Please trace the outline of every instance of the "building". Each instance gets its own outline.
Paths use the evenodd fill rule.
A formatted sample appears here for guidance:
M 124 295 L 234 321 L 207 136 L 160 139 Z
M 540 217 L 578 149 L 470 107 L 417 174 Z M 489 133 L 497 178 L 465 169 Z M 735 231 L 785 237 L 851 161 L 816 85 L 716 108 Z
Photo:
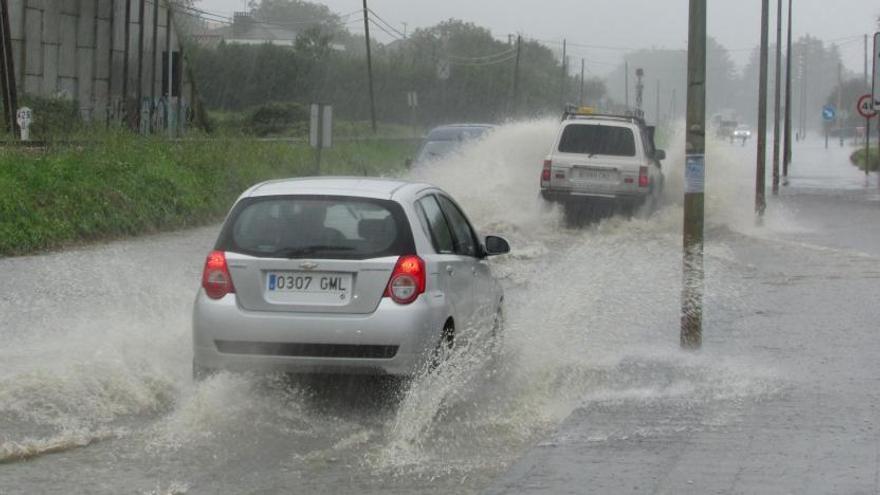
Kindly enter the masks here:
M 3 42 L 11 53 L 10 61 L 3 64 L 4 83 L 11 62 L 17 95 L 67 98 L 77 102 L 82 118 L 87 121 L 124 122 L 143 131 L 183 127 L 196 100 L 193 84 L 181 50 L 175 20 L 175 11 L 166 0 L 0 0 L 8 25 L 1 26 L 8 36 Z
M 231 24 L 219 26 L 209 26 L 200 33 L 194 35 L 191 37 L 202 45 L 215 46 L 221 42 L 232 44 L 245 44 L 252 45 L 273 44 L 271 45 L 294 47 L 298 36 L 298 32 L 280 24 L 259 20 L 253 17 L 252 13 L 244 12 L 236 12 L 233 16 L 233 20 Z

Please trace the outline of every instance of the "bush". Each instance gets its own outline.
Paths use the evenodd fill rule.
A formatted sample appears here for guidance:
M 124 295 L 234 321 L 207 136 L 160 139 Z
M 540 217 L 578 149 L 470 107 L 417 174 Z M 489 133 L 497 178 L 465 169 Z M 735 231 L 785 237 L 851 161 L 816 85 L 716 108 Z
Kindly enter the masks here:
M 851 154 L 850 161 L 861 170 L 865 170 L 865 149 L 861 149 Z M 868 171 L 876 171 L 880 170 L 880 154 L 876 148 L 872 148 L 870 151 L 870 159 L 868 165 Z
M 285 134 L 285 131 L 293 130 L 297 134 L 301 132 L 310 118 L 309 110 L 302 105 L 292 102 L 283 102 L 281 103 L 270 103 L 258 106 L 250 111 L 244 121 L 246 132 L 262 137 L 272 135 Z

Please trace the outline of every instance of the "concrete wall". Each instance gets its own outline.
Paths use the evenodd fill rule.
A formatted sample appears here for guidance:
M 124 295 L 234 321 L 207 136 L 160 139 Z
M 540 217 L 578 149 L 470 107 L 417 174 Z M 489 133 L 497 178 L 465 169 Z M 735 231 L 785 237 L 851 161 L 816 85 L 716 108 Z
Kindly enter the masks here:
M 163 97 L 163 79 L 162 54 L 168 50 L 167 0 L 8 0 L 16 78 L 20 94 L 48 97 L 62 97 L 77 101 L 83 118 L 87 120 L 125 120 L 137 126 L 137 108 L 155 109 L 168 103 Z M 192 86 L 183 67 L 182 110 L 188 111 L 192 93 Z M 172 13 L 171 46 L 175 53 L 180 50 Z M 125 22 L 129 25 L 128 66 L 125 74 Z M 154 25 L 158 26 L 156 54 L 154 63 L 153 35 Z M 125 20 L 126 3 L 130 3 L 130 18 Z M 141 24 L 143 24 L 143 45 L 139 44 Z M 142 23 L 140 13 L 142 1 L 144 8 Z M 153 13 L 158 1 L 158 17 Z M 176 97 L 170 106 L 177 108 Z M 141 79 L 138 85 L 139 63 Z

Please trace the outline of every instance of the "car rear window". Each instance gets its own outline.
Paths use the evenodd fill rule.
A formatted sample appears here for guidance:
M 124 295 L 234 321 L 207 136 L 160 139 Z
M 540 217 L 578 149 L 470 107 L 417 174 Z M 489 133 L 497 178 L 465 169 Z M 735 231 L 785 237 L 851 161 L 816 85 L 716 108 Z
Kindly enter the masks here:
M 636 155 L 635 140 L 632 130 L 626 127 L 601 125 L 597 124 L 571 124 L 564 129 L 558 148 L 559 152 L 594 155 L 625 156 L 630 157 Z
M 400 205 L 392 201 L 362 198 L 333 196 L 272 196 L 244 199 L 234 208 L 222 231 L 216 249 L 260 257 L 302 258 L 365 259 L 414 253 L 414 243 L 409 224 Z

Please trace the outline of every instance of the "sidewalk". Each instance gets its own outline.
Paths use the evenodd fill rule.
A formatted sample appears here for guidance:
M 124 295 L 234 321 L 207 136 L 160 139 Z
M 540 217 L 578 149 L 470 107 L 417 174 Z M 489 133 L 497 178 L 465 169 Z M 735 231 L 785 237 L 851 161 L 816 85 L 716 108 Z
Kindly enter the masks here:
M 824 150 L 813 150 L 807 155 L 813 159 L 793 166 L 790 184 L 777 201 L 810 227 L 804 232 L 761 240 L 733 235 L 721 241 L 732 257 L 725 261 L 748 290 L 739 302 L 722 309 L 707 307 L 704 346 L 697 358 L 683 354 L 681 358 L 740 363 L 723 369 L 713 391 L 695 391 L 650 398 L 630 398 L 589 402 L 573 413 L 552 438 L 533 448 L 487 491 L 493 494 L 545 493 L 794 494 L 877 494 L 880 490 L 880 299 L 880 203 L 873 192 L 858 181 L 842 163 L 823 165 Z M 662 369 L 650 376 L 661 387 L 666 379 Z M 744 384 L 745 394 L 730 394 L 738 380 Z M 767 378 L 742 382 L 752 371 Z

